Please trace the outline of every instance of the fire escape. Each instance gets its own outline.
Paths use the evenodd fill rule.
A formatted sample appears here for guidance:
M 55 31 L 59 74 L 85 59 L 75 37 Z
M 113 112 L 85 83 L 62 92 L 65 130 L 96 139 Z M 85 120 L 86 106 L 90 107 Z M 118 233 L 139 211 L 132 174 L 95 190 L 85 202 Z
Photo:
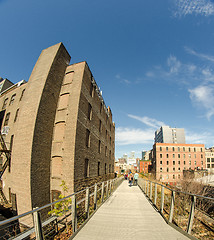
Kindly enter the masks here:
M 11 157 L 11 150 L 8 149 L 6 145 L 3 137 L 0 131 L 0 157 L 2 157 L 2 155 L 6 155 L 4 156 L 6 157 L 4 162 L 0 168 L 0 183 L 1 181 L 0 188 L 0 196 L 5 204 L 8 204 L 8 202 L 5 196 L 3 191 L 2 182 L 1 180 L 4 173 L 7 167 L 10 167 Z

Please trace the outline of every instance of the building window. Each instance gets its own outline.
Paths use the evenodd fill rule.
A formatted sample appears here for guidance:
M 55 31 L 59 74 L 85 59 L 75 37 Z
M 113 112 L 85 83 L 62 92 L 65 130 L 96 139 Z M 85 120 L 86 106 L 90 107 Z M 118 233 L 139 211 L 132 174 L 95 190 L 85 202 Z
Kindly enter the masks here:
M 169 158 L 169 154 L 166 154 L 166 157 Z
M 185 147 L 183 147 L 183 151 L 185 151 Z
M 201 161 L 201 165 L 203 166 L 203 161 Z
M 105 156 L 107 156 L 107 146 L 105 146 Z
M 175 148 L 173 146 L 172 150 L 175 151 Z
M 214 162 L 214 158 L 211 158 L 211 162 Z
M 86 131 L 86 147 L 90 147 L 90 132 L 87 128 Z
M 180 154 L 178 154 L 178 158 L 180 158 Z
M 101 132 L 102 124 L 101 120 L 99 120 L 99 132 Z
M 99 139 L 98 146 L 98 153 L 101 153 L 101 141 Z
M 109 173 L 111 173 L 111 164 L 109 164 Z
M 111 160 L 111 150 L 109 150 L 109 157 Z
M 180 171 L 180 166 L 178 169 L 179 173 Z
M 92 107 L 90 103 L 88 103 L 88 119 L 91 120 L 92 118 Z
M 94 94 L 93 95 L 94 89 L 93 84 L 91 82 L 90 89 L 90 94 L 92 98 Z
M 183 158 L 185 158 L 185 154 L 183 154 Z
M 173 167 L 173 172 L 175 172 L 175 167 Z
M 10 100 L 9 106 L 10 105 L 12 105 L 13 104 L 15 100 L 16 94 L 13 94 Z
M 14 120 L 15 123 L 16 121 L 18 116 L 19 110 L 20 109 L 17 109 Z
M 168 151 L 168 147 L 166 147 L 166 151 Z
M 196 148 L 194 148 L 194 152 L 196 152 Z
M 162 173 L 160 176 L 160 181 L 162 178 Z
M 162 158 L 162 154 L 160 154 L 160 158 Z
M 201 147 L 201 152 L 203 152 L 203 149 Z
M 180 147 L 178 147 L 178 151 L 180 151 Z
M 191 165 L 191 159 L 189 162 L 189 165 Z
M 203 158 L 203 154 L 201 154 L 201 158 Z
M 210 158 L 207 158 L 207 162 L 210 162 Z
M 167 165 L 169 165 L 169 161 L 167 161 Z
M 173 165 L 175 165 L 175 161 L 173 161 Z
M 107 129 L 106 131 L 106 140 L 107 138 Z
M 160 151 L 162 151 L 162 147 L 160 147 Z
M 184 166 L 186 164 L 185 160 L 184 162 Z
M 210 164 L 207 164 L 207 168 L 210 168 Z
M 180 165 L 180 161 L 178 161 L 178 165 Z
M 7 112 L 5 119 L 4 126 L 7 126 L 9 121 L 10 115 L 10 111 L 8 114 Z
M 110 137 L 110 146 L 111 144 L 111 135 Z
M 194 154 L 194 158 L 196 158 L 196 154 Z
M 8 99 L 7 97 L 4 101 L 2 108 L 3 109 L 5 109 L 8 101 Z
M 173 179 L 175 179 L 175 175 L 173 173 Z
M 180 179 L 180 174 L 178 174 L 178 179 Z
M 107 174 L 107 164 L 105 162 L 105 174 Z
M 160 165 L 162 165 L 162 161 L 160 161 Z
M 191 152 L 191 148 L 189 146 L 189 152 Z
M 191 158 L 191 154 L 189 154 L 189 158 Z
M 167 173 L 166 178 L 169 179 L 169 175 Z
M 98 162 L 98 176 L 100 176 L 100 162 Z
M 85 159 L 85 165 L 84 172 L 84 176 L 85 178 L 89 177 L 89 160 L 87 159 Z
M 173 154 L 173 158 L 175 158 L 175 154 Z
M 160 172 L 162 172 L 162 166 L 160 169 Z
M 20 97 L 19 101 L 21 101 L 23 97 L 25 90 L 24 88 L 23 90 Z
M 195 166 L 196 165 L 196 161 L 194 161 Z
M 167 168 L 167 172 L 169 172 L 169 168 Z

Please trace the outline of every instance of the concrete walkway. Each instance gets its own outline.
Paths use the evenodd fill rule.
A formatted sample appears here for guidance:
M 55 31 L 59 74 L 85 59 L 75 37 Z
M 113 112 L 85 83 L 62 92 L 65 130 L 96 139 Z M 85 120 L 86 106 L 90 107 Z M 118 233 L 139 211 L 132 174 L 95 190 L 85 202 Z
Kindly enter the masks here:
M 163 219 L 160 215 L 151 205 L 145 197 L 141 190 L 136 186 L 129 187 L 127 181 L 124 181 L 108 200 L 103 204 L 89 221 L 83 228 L 74 238 L 76 240 L 121 240 L 131 239 L 160 240 L 185 240 L 189 239 L 168 225 Z

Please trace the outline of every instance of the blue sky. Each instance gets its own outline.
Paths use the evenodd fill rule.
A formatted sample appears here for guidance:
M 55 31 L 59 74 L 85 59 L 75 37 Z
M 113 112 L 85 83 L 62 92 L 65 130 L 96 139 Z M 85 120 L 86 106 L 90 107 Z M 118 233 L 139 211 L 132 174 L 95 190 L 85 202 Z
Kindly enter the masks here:
M 154 141 L 154 133 L 162 124 L 185 129 L 187 143 L 203 143 L 207 147 L 214 146 L 214 1 L 208 0 L 146 0 L 136 0 L 130 1 L 124 0 L 110 1 L 94 0 L 63 0 L 59 1 L 55 0 L 0 0 L 0 76 L 8 79 L 15 83 L 23 79 L 28 80 L 34 65 L 42 50 L 59 42 L 63 42 L 72 57 L 71 62 L 87 61 L 98 84 L 101 88 L 106 105 L 111 107 L 116 127 L 116 158 L 132 151 L 136 151 L 136 156 L 140 156 L 141 151 L 151 149 Z

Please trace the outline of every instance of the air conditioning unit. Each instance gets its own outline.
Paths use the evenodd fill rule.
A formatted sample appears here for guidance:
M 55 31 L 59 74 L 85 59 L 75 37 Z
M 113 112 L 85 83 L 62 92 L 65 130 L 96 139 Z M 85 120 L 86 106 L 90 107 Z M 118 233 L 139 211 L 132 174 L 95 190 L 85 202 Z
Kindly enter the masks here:
M 9 131 L 9 126 L 4 126 L 2 129 L 1 134 L 3 135 L 7 135 Z

